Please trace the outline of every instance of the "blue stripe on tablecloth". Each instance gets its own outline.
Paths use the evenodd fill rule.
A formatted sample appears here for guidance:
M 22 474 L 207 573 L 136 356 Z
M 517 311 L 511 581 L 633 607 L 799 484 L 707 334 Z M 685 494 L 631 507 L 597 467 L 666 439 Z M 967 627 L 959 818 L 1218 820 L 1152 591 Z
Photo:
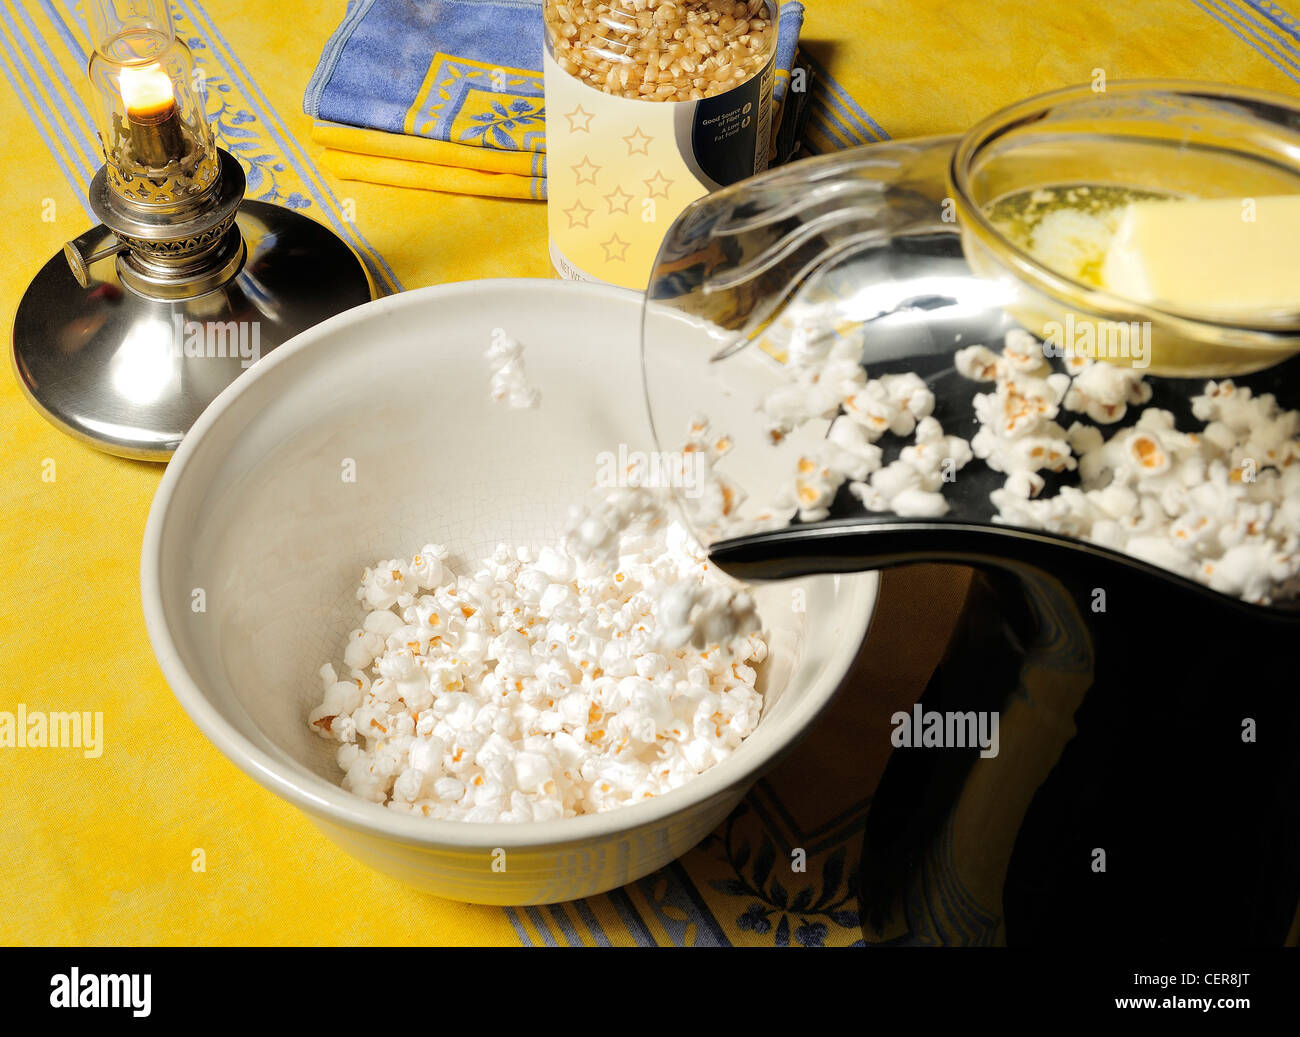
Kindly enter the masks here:
M 842 127 L 837 125 L 830 116 L 828 110 L 822 101 L 815 95 L 810 102 L 810 109 L 809 118 L 817 127 L 818 131 L 828 139 L 834 147 L 842 149 L 866 142 L 868 138 L 851 137 Z
M 41 6 L 70 53 L 85 57 L 87 48 L 80 43 L 71 27 L 67 22 L 61 12 L 57 10 L 49 0 L 39 0 Z
M 1235 0 L 1237 7 L 1244 9 L 1248 9 L 1256 24 L 1290 53 L 1300 56 L 1300 48 L 1296 45 L 1300 40 L 1300 22 L 1272 3 L 1262 3 L 1258 0 Z
M 68 130 L 74 137 L 83 140 L 92 172 L 99 166 L 96 157 L 98 151 L 94 120 L 81 98 L 78 88 L 69 81 L 60 62 L 47 41 L 35 24 L 25 4 L 19 3 L 15 7 L 27 29 L 28 35 L 47 57 L 52 71 L 62 89 L 58 91 L 60 110 L 64 112 Z M 53 11 L 48 11 L 61 35 L 67 30 L 55 17 Z M 66 107 L 63 102 L 66 94 L 67 100 Z
M 808 54 L 806 50 L 801 49 L 800 54 L 814 72 L 814 91 L 821 84 L 829 110 L 833 111 L 845 128 L 854 131 L 851 136 L 859 136 L 868 140 L 889 140 L 890 136 L 852 97 L 824 67 Z
M 559 930 L 569 945 L 574 947 L 583 946 L 583 942 L 562 904 L 547 905 L 547 911 L 554 919 Z
M 731 946 L 729 939 L 700 894 L 679 858 L 673 862 L 665 869 L 670 876 L 675 877 L 693 910 L 698 931 L 706 931 L 711 938 L 711 942 L 702 941 L 697 937 L 697 946 Z
M 1295 82 L 1300 85 L 1300 77 L 1283 63 L 1279 62 L 1267 51 L 1260 47 L 1257 41 L 1241 30 L 1239 24 L 1227 15 L 1220 9 L 1214 6 L 1212 0 L 1191 0 L 1192 3 L 1222 25 L 1248 45 L 1252 47 L 1267 60 Z
M 88 180 L 78 176 L 70 166 L 61 149 L 47 129 L 54 121 L 37 91 L 30 89 L 27 73 L 21 58 L 14 54 L 7 35 L 0 32 L 0 61 L 4 67 L 4 71 L 20 103 L 24 105 L 36 129 L 83 209 L 93 222 L 95 218 L 87 197 Z
M 525 907 L 524 911 L 539 933 L 545 945 L 549 947 L 556 947 L 558 944 L 545 918 L 537 907 Z
M 1279 5 L 1268 0 L 1245 0 L 1264 16 L 1300 41 L 1300 19 Z
M 633 938 L 638 946 L 656 946 L 655 941 L 648 928 L 638 913 L 629 896 L 624 889 L 620 888 L 605 894 L 623 921 L 629 933 Z
M 28 88 L 31 100 L 27 107 L 30 117 L 37 119 L 38 110 L 43 113 L 39 120 L 54 133 L 64 149 L 68 165 L 81 183 L 81 193 L 84 194 L 96 167 L 89 159 L 87 148 L 79 143 L 67 108 L 37 58 L 28 53 L 22 33 L 13 18 L 13 10 L 8 3 L 0 5 L 0 20 L 3 24 L 0 34 L 3 38 L 6 50 Z
M 571 904 L 588 929 L 597 945 L 603 947 L 613 946 L 605 933 L 597 918 L 586 900 L 578 900 Z
M 373 249 L 351 222 L 341 219 L 341 206 L 308 157 L 301 150 L 293 136 L 201 4 L 192 0 L 179 0 L 176 6 L 186 12 L 195 26 L 202 30 L 210 47 L 219 47 L 229 62 L 227 68 L 238 72 L 250 102 L 258 111 L 260 119 L 286 159 L 298 175 L 338 234 L 354 245 L 366 263 L 379 286 L 400 292 L 403 286 L 381 255 Z
M 1228 14 L 1235 14 L 1238 20 L 1261 46 L 1279 57 L 1293 69 L 1300 71 L 1300 63 L 1295 59 L 1300 56 L 1289 37 L 1279 34 L 1271 21 L 1260 16 L 1259 12 L 1242 0 L 1218 0 L 1218 7 Z
M 534 945 L 532 940 L 519 917 L 516 908 L 508 907 L 504 909 L 507 917 L 520 940 L 521 945 L 526 947 Z

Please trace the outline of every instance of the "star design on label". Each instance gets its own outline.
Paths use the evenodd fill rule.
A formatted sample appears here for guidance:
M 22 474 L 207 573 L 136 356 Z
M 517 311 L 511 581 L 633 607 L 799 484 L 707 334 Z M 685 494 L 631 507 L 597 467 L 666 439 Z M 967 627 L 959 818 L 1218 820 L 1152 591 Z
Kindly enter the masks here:
M 589 124 L 595 113 L 586 112 L 580 104 L 572 112 L 565 115 L 565 118 L 569 120 L 570 132 L 589 132 Z
M 653 139 L 642 132 L 638 126 L 633 133 L 621 138 L 628 144 L 628 155 L 641 154 L 648 155 L 648 147 Z
M 660 170 L 653 177 L 643 180 L 649 191 L 649 197 L 653 198 L 657 196 L 667 198 L 669 189 L 674 181 L 665 177 Z
M 607 262 L 624 261 L 626 251 L 631 243 L 623 241 L 616 233 L 607 242 L 603 242 L 602 247 L 605 251 L 605 258 Z
M 616 186 L 614 191 L 604 196 L 609 206 L 609 213 L 621 212 L 625 214 L 629 212 L 628 206 L 633 196 L 622 190 L 620 186 Z
M 570 167 L 574 171 L 577 176 L 576 184 L 589 183 L 595 186 L 596 180 L 596 173 L 602 168 L 591 162 L 589 156 L 584 156 L 582 162 Z
M 585 206 L 579 199 L 570 208 L 562 210 L 568 218 L 570 230 L 576 227 L 588 228 L 590 216 L 595 210 Z

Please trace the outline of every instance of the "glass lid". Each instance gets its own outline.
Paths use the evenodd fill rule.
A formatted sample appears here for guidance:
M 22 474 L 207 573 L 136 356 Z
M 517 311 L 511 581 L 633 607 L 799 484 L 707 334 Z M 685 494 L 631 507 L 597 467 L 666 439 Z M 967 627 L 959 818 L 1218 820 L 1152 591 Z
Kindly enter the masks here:
M 1300 109 L 1292 99 L 1207 84 L 1126 83 L 1098 95 L 1085 87 L 1045 95 L 995 114 L 965 136 L 889 142 L 796 163 L 707 196 L 684 211 L 665 238 L 647 293 L 642 342 L 646 394 L 659 449 L 658 475 L 672 484 L 685 518 L 719 565 L 747 578 L 875 567 L 911 557 L 958 558 L 958 543 L 1006 555 L 1044 544 L 1124 565 L 1245 604 L 1296 607 L 1300 586 L 1300 358 L 1300 248 L 1276 248 L 1300 231 Z M 1215 269 L 1214 281 L 1186 298 L 1187 286 Z

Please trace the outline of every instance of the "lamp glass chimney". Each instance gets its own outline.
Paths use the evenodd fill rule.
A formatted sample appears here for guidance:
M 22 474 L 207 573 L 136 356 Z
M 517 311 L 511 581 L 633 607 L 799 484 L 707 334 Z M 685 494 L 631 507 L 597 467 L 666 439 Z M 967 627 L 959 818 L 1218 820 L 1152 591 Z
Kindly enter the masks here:
M 166 3 L 159 0 L 87 0 L 87 16 L 93 48 L 88 71 L 95 97 L 99 133 L 112 189 L 143 204 L 175 204 L 209 189 L 217 177 L 218 165 L 212 133 L 205 111 L 206 90 L 188 49 L 175 35 Z

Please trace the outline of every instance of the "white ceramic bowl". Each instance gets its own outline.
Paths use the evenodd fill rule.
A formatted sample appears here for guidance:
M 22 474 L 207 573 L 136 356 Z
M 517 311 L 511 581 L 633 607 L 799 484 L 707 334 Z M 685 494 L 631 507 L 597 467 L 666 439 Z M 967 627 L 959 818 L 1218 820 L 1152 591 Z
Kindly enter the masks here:
M 761 686 L 767 701 L 759 728 L 732 756 L 680 789 L 641 804 L 598 815 L 519 825 L 436 821 L 391 811 L 342 790 L 333 745 L 309 731 L 305 716 L 321 695 L 317 671 L 326 660 L 341 666 L 341 643 L 364 614 L 354 595 L 362 568 L 381 558 L 411 555 L 427 542 L 445 542 L 457 558 L 478 558 L 499 542 L 554 543 L 568 504 L 592 484 L 600 450 L 650 448 L 639 363 L 640 295 L 616 289 L 544 280 L 497 280 L 445 285 L 401 294 L 345 312 L 280 347 L 235 382 L 202 415 L 166 470 L 149 517 L 142 553 L 142 596 L 148 631 L 161 668 L 180 703 L 215 746 L 257 781 L 302 809 L 326 835 L 361 861 L 416 886 L 462 901 L 515 905 L 545 903 L 591 895 L 634 880 L 682 854 L 717 825 L 765 770 L 806 731 L 832 697 L 864 639 L 877 592 L 875 576 L 822 577 L 758 588 L 760 611 L 773 637 Z M 515 412 L 489 400 L 485 350 L 498 327 L 525 343 L 527 374 L 543 395 L 540 409 Z M 493 870 L 493 850 L 505 850 L 505 871 Z M 192 608 L 201 587 L 206 611 Z

